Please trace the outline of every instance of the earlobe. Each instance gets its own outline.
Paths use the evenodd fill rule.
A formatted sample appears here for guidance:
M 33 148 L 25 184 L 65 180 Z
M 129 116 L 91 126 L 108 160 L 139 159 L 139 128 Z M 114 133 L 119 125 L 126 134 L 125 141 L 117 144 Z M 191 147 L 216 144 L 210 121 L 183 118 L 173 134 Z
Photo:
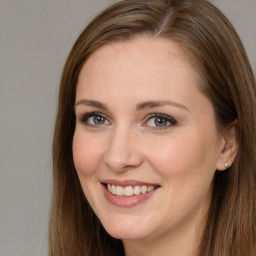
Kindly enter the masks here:
M 219 158 L 217 163 L 216 168 L 219 171 L 223 171 L 230 167 L 233 163 L 235 160 L 238 150 L 238 121 L 237 119 L 229 125 L 224 131 L 222 135 L 222 140 Z

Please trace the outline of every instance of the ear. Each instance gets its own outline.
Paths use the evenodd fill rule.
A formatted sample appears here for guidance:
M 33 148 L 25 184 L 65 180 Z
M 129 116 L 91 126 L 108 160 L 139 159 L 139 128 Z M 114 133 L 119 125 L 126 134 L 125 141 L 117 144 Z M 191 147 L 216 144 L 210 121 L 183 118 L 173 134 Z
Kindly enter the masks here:
M 236 120 L 230 124 L 227 128 L 225 128 L 222 134 L 222 141 L 221 145 L 219 158 L 217 163 L 216 168 L 219 171 L 223 171 L 225 170 L 232 165 L 236 157 L 238 150 L 238 120 Z

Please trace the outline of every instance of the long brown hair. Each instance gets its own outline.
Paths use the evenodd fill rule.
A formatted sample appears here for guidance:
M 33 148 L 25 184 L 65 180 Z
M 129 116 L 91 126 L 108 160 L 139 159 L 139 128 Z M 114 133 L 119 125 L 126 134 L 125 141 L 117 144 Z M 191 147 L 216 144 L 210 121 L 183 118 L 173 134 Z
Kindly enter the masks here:
M 96 256 L 117 256 L 124 255 L 122 242 L 109 236 L 106 232 L 88 204 L 82 191 L 72 158 L 72 142 L 75 126 L 74 108 L 77 79 L 82 66 L 92 53 L 102 45 L 119 40 L 128 40 L 135 36 L 146 35 L 156 38 L 165 38 L 177 43 L 188 53 L 201 75 L 202 82 L 200 89 L 211 101 L 214 107 L 218 127 L 223 128 L 237 119 L 239 128 L 238 142 L 239 150 L 234 164 L 224 172 L 215 172 L 213 195 L 205 230 L 198 251 L 198 256 L 256 256 L 256 111 L 256 89 L 254 76 L 242 44 L 232 25 L 220 11 L 207 1 L 201 0 L 126 0 L 111 6 L 96 17 L 84 30 L 75 43 L 68 57 L 63 70 L 59 93 L 58 109 L 55 127 L 53 146 L 53 190 L 49 229 L 49 256 Z

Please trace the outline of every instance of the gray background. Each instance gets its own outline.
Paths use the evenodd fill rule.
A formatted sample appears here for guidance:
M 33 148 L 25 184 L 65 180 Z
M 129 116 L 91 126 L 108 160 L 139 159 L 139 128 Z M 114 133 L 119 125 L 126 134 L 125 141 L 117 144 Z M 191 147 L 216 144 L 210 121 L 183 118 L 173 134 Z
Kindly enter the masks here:
M 70 47 L 86 23 L 97 13 L 107 5 L 115 1 L 107 0 L 9 0 L 0 0 L 0 175 L 0 256 L 41 256 L 46 255 L 47 231 L 47 225 L 51 188 L 51 142 L 56 105 L 57 91 L 61 70 Z M 246 48 L 254 70 L 256 72 L 256 0 L 215 0 L 216 5 L 228 16 L 238 31 Z

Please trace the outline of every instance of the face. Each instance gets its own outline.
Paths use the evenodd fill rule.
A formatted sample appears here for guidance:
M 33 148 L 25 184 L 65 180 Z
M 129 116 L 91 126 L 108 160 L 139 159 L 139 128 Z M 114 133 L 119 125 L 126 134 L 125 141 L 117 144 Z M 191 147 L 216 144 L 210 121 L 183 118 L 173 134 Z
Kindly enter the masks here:
M 85 196 L 107 231 L 114 237 L 125 240 L 134 240 L 153 239 L 174 235 L 183 230 L 187 232 L 197 229 L 201 225 L 210 203 L 213 178 L 223 145 L 223 140 L 216 128 L 213 108 L 210 101 L 197 88 L 198 76 L 196 71 L 184 55 L 178 45 L 168 40 L 141 37 L 129 41 L 113 43 L 104 46 L 94 52 L 84 65 L 80 73 L 77 86 L 75 111 L 76 115 L 76 126 L 73 141 L 73 155 L 75 165 Z

